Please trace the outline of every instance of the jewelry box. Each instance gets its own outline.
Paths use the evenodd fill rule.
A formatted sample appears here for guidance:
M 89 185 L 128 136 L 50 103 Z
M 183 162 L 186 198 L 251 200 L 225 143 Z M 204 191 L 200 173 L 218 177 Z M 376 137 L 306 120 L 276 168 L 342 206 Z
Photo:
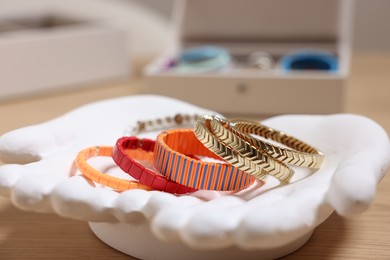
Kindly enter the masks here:
M 10 98 L 29 95 L 49 90 L 81 86 L 87 84 L 98 84 L 103 81 L 118 81 L 127 78 L 130 72 L 126 42 L 126 32 L 118 27 L 112 26 L 105 20 L 92 17 L 88 17 L 72 12 L 71 8 L 66 8 L 62 5 L 58 5 L 40 2 L 31 5 L 12 2 L 1 4 L 0 13 L 0 99 Z
M 243 114 L 266 115 L 291 113 L 320 114 L 343 112 L 345 103 L 346 81 L 348 76 L 351 46 L 351 32 L 353 5 L 351 0 L 307 0 L 285 1 L 248 0 L 244 1 L 230 0 L 191 0 L 183 1 L 179 0 L 175 2 L 172 18 L 173 29 L 170 48 L 145 68 L 144 72 L 147 82 L 146 92 L 174 97 L 209 109 L 228 114 Z M 185 49 L 205 45 L 213 45 L 228 49 L 234 61 L 233 65 L 221 71 L 194 73 L 182 73 L 166 68 L 167 62 L 178 56 Z M 286 54 L 301 50 L 315 50 L 331 53 L 338 60 L 338 68 L 334 72 L 306 70 L 284 72 L 279 62 Z M 255 52 L 263 52 L 269 54 L 274 60 L 275 66 L 269 70 L 263 70 L 246 67 L 239 63 Z

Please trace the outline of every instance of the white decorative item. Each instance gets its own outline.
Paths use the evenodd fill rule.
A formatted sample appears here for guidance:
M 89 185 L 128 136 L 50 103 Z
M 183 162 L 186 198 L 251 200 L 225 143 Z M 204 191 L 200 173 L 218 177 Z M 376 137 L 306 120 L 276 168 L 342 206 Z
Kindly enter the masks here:
M 18 96 L 24 96 L 45 91 L 80 86 L 101 84 L 107 82 L 114 82 L 123 81 L 130 76 L 132 69 L 138 69 L 153 57 L 166 48 L 169 28 L 168 22 L 157 14 L 134 1 L 76 0 L 61 1 L 49 0 L 2 0 L 0 4 L 0 70 L 3 74 L 0 78 L 0 99 Z
M 0 195 L 11 199 L 14 205 L 22 209 L 39 212 L 51 212 L 66 217 L 88 221 L 93 231 L 98 237 L 111 246 L 127 254 L 144 259 L 211 259 L 222 258 L 226 259 L 275 258 L 289 253 L 297 249 L 307 241 L 314 229 L 334 211 L 343 216 L 351 216 L 367 209 L 374 198 L 376 186 L 390 166 L 390 143 L 386 132 L 376 123 L 365 117 L 349 114 L 341 114 L 322 116 L 297 115 L 279 116 L 265 120 L 264 124 L 283 131 L 317 147 L 326 155 L 322 168 L 315 172 L 294 166 L 296 173 L 292 184 L 276 187 L 277 181 L 272 179 L 264 186 L 256 184 L 245 190 L 238 192 L 199 191 L 189 195 L 177 196 L 167 193 L 155 191 L 131 190 L 119 193 L 99 185 L 94 185 L 83 177 L 72 166 L 78 151 L 85 147 L 97 145 L 113 145 L 129 124 L 133 124 L 137 121 L 169 116 L 179 113 L 216 113 L 174 99 L 157 96 L 132 96 L 101 101 L 86 105 L 45 123 L 27 127 L 4 134 L 0 139 L 0 157 L 7 164 L 0 167 Z M 95 158 L 90 163 L 100 169 L 109 169 L 108 173 L 127 178 L 126 174 L 120 172 L 109 158 Z M 149 137 L 156 133 L 146 133 Z

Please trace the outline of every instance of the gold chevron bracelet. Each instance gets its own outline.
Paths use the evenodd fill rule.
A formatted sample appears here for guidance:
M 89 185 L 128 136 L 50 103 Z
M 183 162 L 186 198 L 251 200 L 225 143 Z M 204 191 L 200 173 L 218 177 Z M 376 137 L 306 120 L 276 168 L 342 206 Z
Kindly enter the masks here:
M 225 144 L 231 147 L 237 151 L 243 156 L 249 157 L 251 161 L 252 161 L 256 164 L 266 172 L 271 175 L 283 182 L 289 182 L 294 174 L 294 171 L 282 162 L 259 150 L 248 142 L 243 138 L 242 138 L 245 134 L 237 130 L 233 129 L 228 121 L 218 117 L 214 117 L 211 121 L 211 130 L 217 137 L 221 141 Z
M 215 124 L 211 125 L 214 119 L 214 116 L 204 115 L 199 118 L 195 124 L 194 132 L 199 141 L 205 145 L 209 149 L 217 155 L 237 168 L 244 171 L 260 180 L 264 181 L 268 176 L 270 174 L 275 174 L 280 171 L 281 168 L 292 171 L 282 179 L 287 182 L 289 181 L 292 175 L 293 171 L 287 167 L 266 154 L 263 154 L 259 152 L 247 142 L 241 139 L 229 132 L 223 127 L 222 128 L 226 130 L 218 129 L 217 131 Z M 212 128 L 216 131 L 214 133 Z
M 265 152 L 274 158 L 282 162 L 293 165 L 298 166 L 312 168 L 316 169 L 320 168 L 324 158 L 324 154 L 317 149 L 296 138 L 262 124 L 254 121 L 237 119 L 229 121 L 235 130 L 245 133 L 245 135 L 239 136 L 256 147 L 260 150 Z M 290 148 L 286 148 L 272 144 L 249 135 L 252 134 L 281 143 Z

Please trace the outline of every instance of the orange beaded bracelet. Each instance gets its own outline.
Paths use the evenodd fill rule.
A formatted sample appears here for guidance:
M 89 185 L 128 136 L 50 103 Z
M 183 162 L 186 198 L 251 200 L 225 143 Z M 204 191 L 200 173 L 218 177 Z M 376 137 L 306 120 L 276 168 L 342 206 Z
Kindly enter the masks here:
M 142 184 L 137 181 L 131 181 L 122 179 L 112 176 L 103 173 L 95 169 L 87 163 L 88 159 L 95 156 L 103 156 L 112 157 L 113 147 L 105 146 L 94 146 L 80 151 L 75 160 L 77 166 L 80 171 L 84 176 L 93 181 L 114 189 L 120 191 L 135 189 L 151 190 L 152 188 L 148 186 Z
M 229 164 L 223 163 L 206 162 L 197 160 L 185 155 L 197 155 L 209 157 L 220 161 L 220 157 L 216 155 L 204 146 L 196 137 L 191 129 L 175 129 L 173 130 L 167 130 L 159 134 L 157 137 L 153 160 L 154 166 L 163 175 L 176 182 L 189 187 L 200 189 L 227 191 L 235 191 L 244 189 L 250 186 L 255 180 L 255 178 Z

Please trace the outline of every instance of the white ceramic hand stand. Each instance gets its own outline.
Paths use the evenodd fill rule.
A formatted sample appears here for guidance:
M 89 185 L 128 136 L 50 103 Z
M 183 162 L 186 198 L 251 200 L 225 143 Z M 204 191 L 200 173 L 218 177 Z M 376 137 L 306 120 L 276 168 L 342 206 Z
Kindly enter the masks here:
M 355 115 L 344 114 L 325 116 L 293 115 L 274 117 L 263 122 L 267 125 L 283 131 L 315 146 L 325 154 L 325 161 L 321 169 L 314 173 L 304 169 L 295 167 L 296 174 L 292 184 L 275 188 L 277 182 L 272 179 L 262 187 L 256 184 L 246 190 L 234 193 L 224 192 L 200 191 L 190 195 L 180 196 L 154 191 L 132 190 L 120 193 L 87 181 L 74 168 L 73 161 L 79 150 L 86 147 L 98 145 L 114 145 L 128 125 L 140 120 L 153 119 L 181 113 L 214 113 L 180 101 L 164 97 L 152 96 L 134 96 L 102 101 L 86 105 L 60 117 L 45 123 L 16 130 L 3 135 L 0 139 L 0 158 L 7 164 L 0 167 L 0 195 L 11 198 L 13 204 L 22 209 L 40 212 L 53 212 L 66 217 L 88 221 L 94 233 L 106 243 L 123 252 L 144 259 L 251 259 L 263 259 L 279 257 L 295 250 L 306 242 L 315 228 L 335 210 L 341 215 L 349 216 L 366 210 L 374 197 L 377 183 L 384 175 L 390 163 L 390 146 L 387 134 L 379 125 L 369 119 Z M 129 177 L 117 169 L 110 158 L 92 158 L 91 163 L 97 168 L 124 178 Z

